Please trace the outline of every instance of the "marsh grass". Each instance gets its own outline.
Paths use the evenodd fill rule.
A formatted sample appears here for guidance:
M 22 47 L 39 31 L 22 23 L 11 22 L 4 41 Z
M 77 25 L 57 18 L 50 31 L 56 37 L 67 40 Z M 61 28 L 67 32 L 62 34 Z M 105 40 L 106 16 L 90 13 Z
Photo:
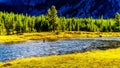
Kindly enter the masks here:
M 120 32 L 91 32 L 77 31 L 65 31 L 63 32 L 46 32 L 32 33 L 25 33 L 21 35 L 4 35 L 2 36 L 1 34 L 0 39 L 0 43 L 9 43 L 13 42 L 11 43 L 18 42 L 23 42 L 29 40 L 40 40 L 44 39 L 52 41 L 53 39 L 53 41 L 56 40 L 60 39 L 64 39 L 68 38 L 66 39 L 73 38 L 85 38 L 94 37 L 92 38 L 97 37 L 120 37 Z

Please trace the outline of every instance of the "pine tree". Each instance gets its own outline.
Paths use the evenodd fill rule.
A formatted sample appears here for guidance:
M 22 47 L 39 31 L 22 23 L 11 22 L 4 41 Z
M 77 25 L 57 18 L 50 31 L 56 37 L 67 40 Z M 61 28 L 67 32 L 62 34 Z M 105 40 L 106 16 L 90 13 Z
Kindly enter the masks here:
M 51 28 L 51 30 L 56 30 L 58 27 L 58 19 L 56 7 L 54 5 L 50 8 L 52 9 L 48 9 L 48 20 L 50 24 Z
M 116 25 L 119 26 L 120 24 L 120 14 L 118 13 L 116 13 L 115 17 Z

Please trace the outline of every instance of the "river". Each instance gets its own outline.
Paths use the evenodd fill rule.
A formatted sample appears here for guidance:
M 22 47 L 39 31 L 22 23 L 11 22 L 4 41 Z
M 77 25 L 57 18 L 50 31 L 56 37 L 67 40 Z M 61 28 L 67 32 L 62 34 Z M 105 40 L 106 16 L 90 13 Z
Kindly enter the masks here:
M 16 43 L 1 43 L 0 46 L 0 62 L 3 62 L 19 58 L 30 57 L 35 56 L 33 57 L 44 56 L 56 55 L 69 54 L 77 52 L 85 52 L 91 50 L 102 49 L 102 50 L 111 48 L 115 48 L 120 46 L 120 37 L 113 37 L 109 38 L 82 38 L 78 39 L 80 38 L 76 39 L 78 38 L 68 39 L 60 39 L 62 40 L 48 41 L 46 39 L 44 43 L 43 40 L 30 40 L 26 42 Z

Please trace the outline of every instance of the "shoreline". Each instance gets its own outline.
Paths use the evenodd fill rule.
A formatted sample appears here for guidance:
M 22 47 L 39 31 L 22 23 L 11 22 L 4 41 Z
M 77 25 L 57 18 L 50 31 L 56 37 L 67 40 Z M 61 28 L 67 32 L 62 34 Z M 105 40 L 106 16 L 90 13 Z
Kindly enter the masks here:
M 46 32 L 32 33 L 25 33 L 22 35 L 2 35 L 4 36 L 0 35 L 0 43 L 11 43 L 24 42 L 30 40 L 39 40 L 46 39 L 51 41 L 59 39 L 63 39 L 78 38 L 89 38 L 104 37 L 120 37 L 120 32 L 90 32 L 76 31 L 67 31 L 63 32 L 58 32 L 60 33 L 56 32 Z
M 98 66 L 102 68 L 103 67 L 108 66 L 106 67 L 116 66 L 114 67 L 119 67 L 120 63 L 120 48 L 113 48 L 115 49 L 101 50 L 93 50 L 82 53 L 77 53 L 61 55 L 56 55 L 41 57 L 33 57 L 21 58 L 17 59 L 4 62 L 0 62 L 0 68 L 14 68 L 18 67 L 23 68 L 31 68 L 29 67 L 36 68 L 40 67 L 43 68 L 41 67 L 50 68 L 48 67 L 53 68 L 71 68 L 69 67 L 73 68 L 77 67 L 80 68 L 84 68 L 82 67 L 87 68 L 89 65 L 89 68 L 94 68 L 98 67 Z M 38 40 L 47 39 L 52 40 L 61 39 L 78 38 L 89 38 L 102 37 L 100 38 L 105 37 L 120 37 L 120 32 L 88 32 L 72 31 L 69 31 L 65 32 L 61 32 L 58 34 L 55 33 L 57 32 L 48 32 L 32 33 L 25 33 L 22 35 L 12 35 L 4 36 L 0 36 L 0 43 L 11 43 L 11 42 L 15 43 L 20 42 L 24 42 L 28 40 Z
M 21 58 L 5 62 L 0 62 L 0 67 L 3 68 L 14 68 L 18 67 L 23 68 L 30 68 L 28 67 L 36 68 L 40 67 L 43 68 L 41 67 L 49 68 L 47 67 L 54 68 L 71 68 L 69 67 L 76 68 L 74 67 L 80 68 L 84 68 L 82 67 L 87 68 L 89 65 L 89 68 L 95 68 L 99 66 L 102 68 L 106 66 L 111 68 L 111 66 L 114 67 L 114 66 L 118 68 L 119 68 L 120 63 L 120 59 L 119 55 L 120 57 L 119 51 L 120 53 L 120 48 L 115 48 L 117 49 L 100 50 L 94 50 L 83 53 L 77 53 L 62 55 L 57 55 L 42 57 L 35 57 Z

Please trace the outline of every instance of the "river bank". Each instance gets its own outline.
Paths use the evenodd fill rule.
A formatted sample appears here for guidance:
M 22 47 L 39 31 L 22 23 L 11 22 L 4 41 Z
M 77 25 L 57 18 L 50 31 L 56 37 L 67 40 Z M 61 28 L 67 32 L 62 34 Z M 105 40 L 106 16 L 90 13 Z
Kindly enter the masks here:
M 89 51 L 82 53 L 77 53 L 61 55 L 56 55 L 41 57 L 33 57 L 23 58 L 12 60 L 5 62 L 0 62 L 0 68 L 17 68 L 15 67 L 24 68 L 105 68 L 103 67 L 108 68 L 119 68 L 120 62 L 120 48 L 113 48 L 115 49 L 101 50 L 95 50 Z M 67 32 L 48 32 L 32 33 L 25 33 L 22 35 L 12 35 L 4 36 L 0 36 L 0 43 L 22 42 L 30 40 L 41 40 L 46 39 L 51 41 L 59 39 L 63 39 L 76 38 L 80 38 L 103 37 L 120 37 L 120 32 L 87 32 L 73 31 L 69 31 L 71 32 L 65 31 Z
M 87 32 L 73 31 L 68 31 L 64 32 L 46 32 L 32 33 L 25 33 L 21 35 L 6 35 L 2 36 L 1 34 L 0 39 L 0 43 L 10 43 L 19 42 L 23 42 L 29 40 L 40 40 L 44 39 L 52 41 L 53 40 L 62 39 L 77 38 L 87 38 L 91 37 L 89 38 L 94 37 L 120 37 L 120 32 Z
M 2 63 L 0 63 L 0 67 L 3 68 L 18 68 L 16 67 L 23 68 L 119 68 L 120 62 L 120 48 L 118 48 L 116 49 L 102 50 L 90 51 L 83 53 L 77 53 L 65 55 L 56 56 L 40 57 L 36 57 L 26 58 L 18 59 Z

